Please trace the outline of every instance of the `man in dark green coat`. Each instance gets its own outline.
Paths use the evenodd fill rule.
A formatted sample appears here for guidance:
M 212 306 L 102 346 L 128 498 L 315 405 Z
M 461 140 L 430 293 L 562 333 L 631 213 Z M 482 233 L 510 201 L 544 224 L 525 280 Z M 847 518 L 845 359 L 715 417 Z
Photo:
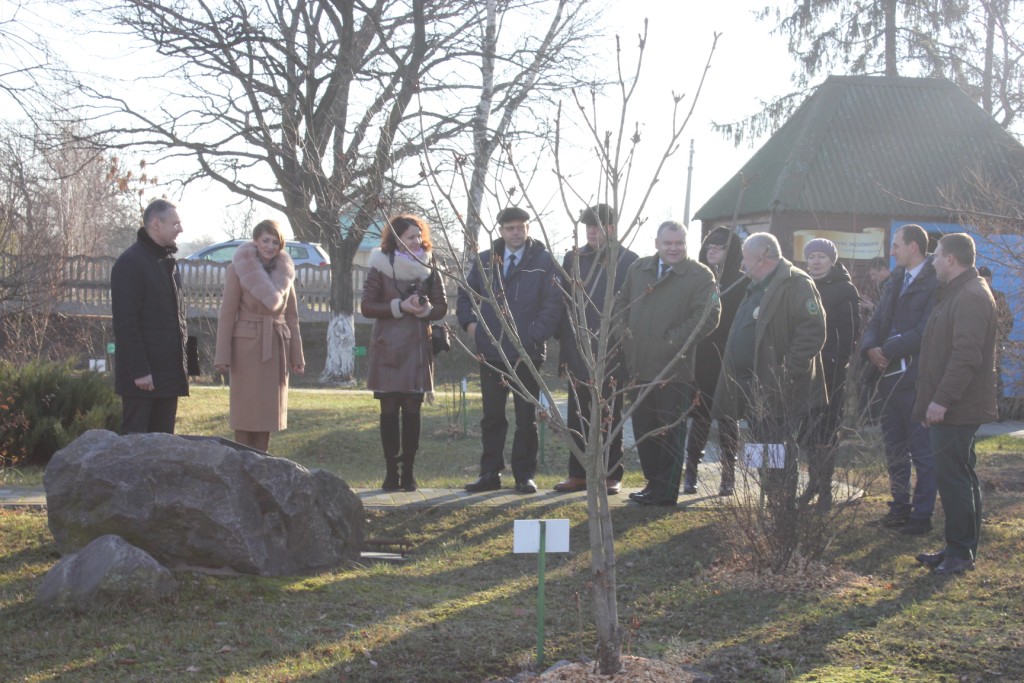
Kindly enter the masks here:
M 783 444 L 786 450 L 781 462 L 768 458 L 766 485 L 771 499 L 785 510 L 793 509 L 798 473 L 796 446 L 797 437 L 813 409 L 824 407 L 827 397 L 820 353 L 826 339 L 826 325 L 820 297 L 811 277 L 782 257 L 777 239 L 771 233 L 753 233 L 744 240 L 742 268 L 751 280 L 746 296 L 737 311 L 726 345 L 722 369 L 714 395 L 713 408 L 716 417 L 740 419 L 746 417 L 754 441 L 764 444 Z
M 631 500 L 644 505 L 675 505 L 678 499 L 682 468 L 682 444 L 686 442 L 685 414 L 691 402 L 694 389 L 694 369 L 697 344 L 717 327 L 721 309 L 714 275 L 708 267 L 687 257 L 685 227 L 676 221 L 666 221 L 659 226 L 656 241 L 657 255 L 637 259 L 629 269 L 616 305 L 616 321 L 626 357 L 633 393 L 632 423 L 640 462 L 647 484 L 641 492 L 631 494 Z

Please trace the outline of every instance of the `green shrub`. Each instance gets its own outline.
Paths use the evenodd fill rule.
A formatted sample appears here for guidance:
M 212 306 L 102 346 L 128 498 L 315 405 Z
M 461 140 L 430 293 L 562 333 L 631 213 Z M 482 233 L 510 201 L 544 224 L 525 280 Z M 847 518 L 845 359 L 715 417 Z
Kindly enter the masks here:
M 73 371 L 68 363 L 35 361 L 20 366 L 0 361 L 0 413 L 0 455 L 7 464 L 20 461 L 30 464 L 46 465 L 55 452 L 87 430 L 100 428 L 117 431 L 121 420 L 121 406 L 107 376 L 100 373 Z

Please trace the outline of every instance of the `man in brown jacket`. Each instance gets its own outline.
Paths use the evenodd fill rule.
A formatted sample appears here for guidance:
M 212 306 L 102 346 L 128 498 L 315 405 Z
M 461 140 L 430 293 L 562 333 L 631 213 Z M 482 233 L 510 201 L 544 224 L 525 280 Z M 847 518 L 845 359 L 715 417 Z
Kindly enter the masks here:
M 992 293 L 975 268 L 975 246 L 971 237 L 963 233 L 947 234 L 940 240 L 933 259 L 937 278 L 941 283 L 936 302 L 924 332 L 920 353 L 920 367 L 913 416 L 928 426 L 937 469 L 938 488 L 945 515 L 945 548 L 935 553 L 920 553 L 917 561 L 932 568 L 935 574 L 953 574 L 973 569 L 977 551 L 982 511 L 980 487 L 976 472 L 975 435 L 980 424 L 997 420 L 994 364 L 998 314 Z

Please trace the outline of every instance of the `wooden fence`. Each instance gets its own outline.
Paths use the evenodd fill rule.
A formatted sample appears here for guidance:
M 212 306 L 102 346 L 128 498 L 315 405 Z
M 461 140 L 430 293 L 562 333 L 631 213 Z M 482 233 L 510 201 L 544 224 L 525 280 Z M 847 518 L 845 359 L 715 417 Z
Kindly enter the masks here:
M 0 306 L 7 310 L 43 307 L 58 314 L 111 316 L 110 271 L 115 258 L 75 256 L 64 258 L 38 258 L 29 262 L 7 254 L 0 254 Z M 188 317 L 216 317 L 220 305 L 227 264 L 182 260 L 178 261 Z M 330 298 L 331 272 L 328 266 L 301 265 L 296 268 L 296 291 L 298 296 L 300 317 L 303 321 L 330 321 Z M 353 265 L 353 290 L 358 301 L 367 272 L 365 267 Z

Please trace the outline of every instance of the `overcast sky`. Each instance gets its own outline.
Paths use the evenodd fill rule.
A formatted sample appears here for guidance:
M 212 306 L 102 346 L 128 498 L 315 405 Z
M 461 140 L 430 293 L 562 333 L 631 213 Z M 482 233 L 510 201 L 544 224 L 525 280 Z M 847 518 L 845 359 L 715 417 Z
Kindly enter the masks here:
M 613 37 L 617 32 L 622 38 L 623 62 L 631 73 L 644 18 L 649 19 L 648 42 L 637 98 L 626 117 L 629 130 L 638 123 L 642 142 L 633 173 L 633 188 L 625 199 L 624 215 L 634 215 L 640 199 L 640 189 L 651 175 L 668 135 L 672 92 L 687 94 L 682 111 L 688 111 L 710 51 L 715 31 L 721 34 L 695 113 L 681 139 L 681 148 L 663 170 L 662 179 L 643 212 L 648 226 L 636 235 L 632 248 L 643 254 L 653 252 L 653 228 L 664 219 L 683 220 L 690 141 L 694 144 L 690 213 L 694 213 L 756 150 L 746 145 L 738 149 L 709 128 L 712 121 L 727 122 L 755 113 L 763 102 L 788 91 L 793 62 L 786 52 L 784 38 L 770 35 L 771 24 L 754 20 L 753 11 L 764 6 L 766 0 L 730 0 L 694 8 L 695 4 L 662 0 L 607 0 L 605 16 L 609 57 L 614 53 Z M 31 0 L 28 14 L 20 15 L 51 36 L 50 42 L 68 63 L 100 73 L 130 75 L 133 69 L 144 68 L 144 62 L 108 38 L 86 39 L 79 30 L 69 33 L 66 28 L 77 23 L 42 18 Z M 212 184 L 191 187 L 178 201 L 186 232 L 178 241 L 182 243 L 208 236 L 217 239 L 225 238 L 225 206 L 233 200 L 229 193 Z M 536 184 L 530 188 L 531 198 L 556 225 L 565 225 L 565 212 L 554 188 Z M 574 162 L 568 159 L 567 170 L 585 182 L 590 162 L 584 155 Z M 604 101 L 612 113 L 618 107 L 613 96 Z M 696 242 L 696 225 L 690 234 Z M 9 19 L 7 9 L 0 20 Z

